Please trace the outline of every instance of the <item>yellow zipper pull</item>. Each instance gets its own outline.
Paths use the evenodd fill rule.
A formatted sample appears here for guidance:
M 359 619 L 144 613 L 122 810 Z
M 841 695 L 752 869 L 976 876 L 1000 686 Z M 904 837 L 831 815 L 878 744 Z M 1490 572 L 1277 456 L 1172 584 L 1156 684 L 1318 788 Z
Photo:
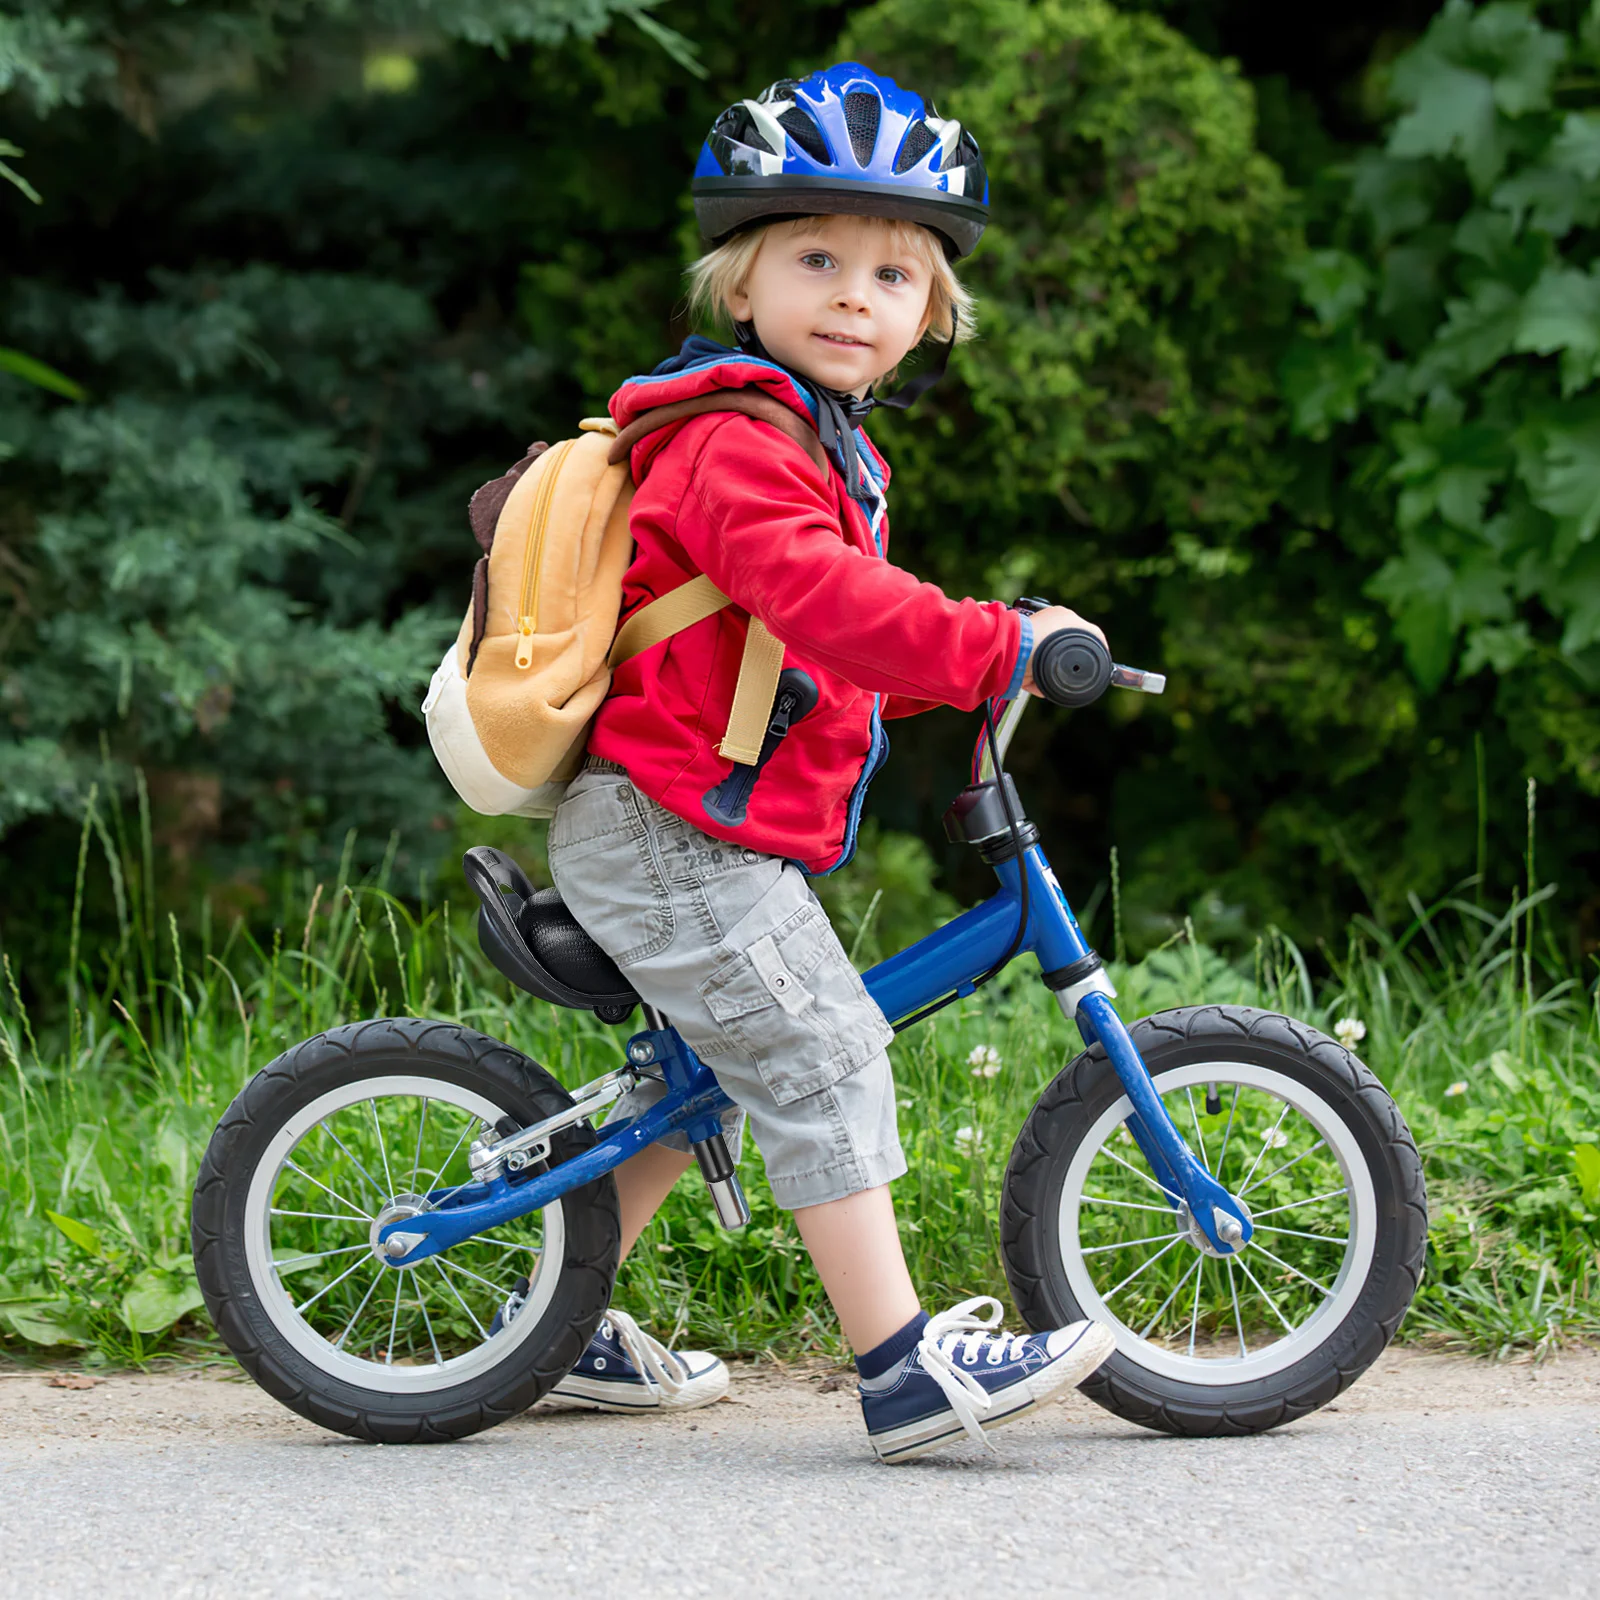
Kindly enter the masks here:
M 526 669 L 532 666 L 533 652 L 534 620 L 533 616 L 523 615 L 519 622 L 519 637 L 515 660 L 516 668 Z

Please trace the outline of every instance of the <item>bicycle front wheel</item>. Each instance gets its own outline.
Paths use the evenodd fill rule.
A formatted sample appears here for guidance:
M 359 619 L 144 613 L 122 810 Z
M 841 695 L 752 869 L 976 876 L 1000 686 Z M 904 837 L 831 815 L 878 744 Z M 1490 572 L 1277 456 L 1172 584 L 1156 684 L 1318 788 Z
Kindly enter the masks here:
M 1368 1069 L 1336 1041 L 1291 1019 L 1243 1007 L 1207 1006 L 1159 1013 L 1129 1029 L 1169 1113 L 1201 1161 L 1246 1206 L 1256 1233 L 1237 1255 L 1215 1252 L 1152 1173 L 1126 1126 L 1133 1107 L 1099 1047 L 1072 1061 L 1039 1099 L 1014 1148 L 1003 1188 L 1002 1235 L 1007 1273 L 1020 1310 L 1033 1328 L 1052 1328 L 1087 1316 L 1112 1328 L 1117 1351 L 1083 1387 L 1091 1398 L 1124 1418 L 1162 1431 L 1196 1435 L 1261 1432 L 1304 1415 L 1335 1397 L 1372 1363 L 1394 1334 L 1420 1279 L 1426 1234 L 1426 1204 L 1420 1159 L 1399 1110 Z

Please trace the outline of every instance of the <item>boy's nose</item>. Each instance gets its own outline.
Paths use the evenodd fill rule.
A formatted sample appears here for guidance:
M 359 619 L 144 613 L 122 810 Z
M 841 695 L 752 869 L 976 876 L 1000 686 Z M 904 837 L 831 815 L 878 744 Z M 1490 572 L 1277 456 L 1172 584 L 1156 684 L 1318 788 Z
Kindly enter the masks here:
M 866 281 L 847 280 L 837 284 L 833 303 L 839 308 L 857 311 L 866 309 L 871 302 Z

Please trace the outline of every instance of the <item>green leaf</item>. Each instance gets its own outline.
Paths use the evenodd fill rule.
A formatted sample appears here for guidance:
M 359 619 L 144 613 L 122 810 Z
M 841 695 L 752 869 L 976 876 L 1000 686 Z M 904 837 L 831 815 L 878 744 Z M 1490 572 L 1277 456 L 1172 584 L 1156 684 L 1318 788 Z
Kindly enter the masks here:
M 103 1252 L 98 1236 L 95 1231 L 80 1221 L 46 1210 L 45 1215 L 68 1240 L 91 1255 L 102 1256 Z
M 0 178 L 11 184 L 33 203 L 42 204 L 42 198 L 36 189 L 4 159 L 0 159 Z M 0 158 L 21 156 L 25 153 L 22 148 L 5 139 L 0 139 Z
M 30 1342 L 46 1346 L 84 1346 L 93 1342 L 93 1331 L 66 1297 L 24 1298 L 0 1303 L 0 1320 L 19 1336 Z
M 1571 1155 L 1577 1174 L 1581 1193 L 1586 1204 L 1593 1206 L 1600 1203 L 1600 1148 L 1591 1143 L 1580 1143 L 1572 1148 Z
M 1333 423 L 1353 421 L 1360 411 L 1363 393 L 1378 370 L 1379 352 L 1375 346 L 1356 337 L 1349 328 L 1330 339 L 1299 338 L 1290 345 L 1280 365 L 1280 379 L 1291 410 L 1291 423 L 1294 433 L 1315 439 L 1325 438 Z
M 1575 112 L 1568 113 L 1563 123 L 1561 131 L 1548 149 L 1547 158 L 1552 165 L 1571 173 L 1588 184 L 1600 180 L 1600 112 Z
M 1600 354 L 1600 278 L 1567 265 L 1547 267 L 1524 299 L 1513 348 L 1544 355 L 1562 352 L 1562 393 L 1568 396 L 1594 378 Z
M 1584 543 L 1600 528 L 1600 416 L 1591 411 L 1585 419 L 1570 427 L 1550 426 L 1545 431 L 1545 444 L 1540 481 L 1531 487 L 1534 503 L 1564 521 L 1573 540 Z
M 1388 153 L 1398 158 L 1461 155 L 1475 179 L 1482 173 L 1492 178 L 1505 160 L 1498 138 L 1494 86 L 1489 77 L 1446 61 L 1425 41 L 1397 61 L 1391 82 L 1397 97 L 1413 108 L 1395 124 L 1387 145 Z
M 1453 568 L 1435 549 L 1409 539 L 1401 556 L 1389 559 L 1368 584 L 1368 592 L 1388 605 L 1412 672 L 1420 685 L 1431 692 L 1443 681 L 1453 653 L 1456 631 L 1450 598 L 1455 576 Z
M 1325 327 L 1331 329 L 1366 304 L 1372 285 L 1372 273 L 1359 258 L 1339 250 L 1327 249 L 1307 252 L 1287 267 L 1290 278 L 1299 285 L 1302 298 Z
M 1507 625 L 1489 624 L 1472 629 L 1467 633 L 1459 671 L 1462 678 L 1470 677 L 1488 665 L 1496 674 L 1503 675 L 1518 667 L 1534 651 L 1531 634 L 1526 622 L 1519 620 Z
M 1523 1086 L 1523 1080 L 1513 1064 L 1513 1058 L 1509 1052 L 1502 1050 L 1493 1052 L 1487 1063 L 1492 1074 L 1508 1089 L 1514 1092 L 1520 1091 Z
M 1397 159 L 1383 152 L 1367 151 L 1352 162 L 1351 191 L 1352 206 L 1369 214 L 1379 248 L 1394 238 L 1422 228 L 1433 215 L 1438 183 L 1434 170 L 1427 161 Z
M 123 1298 L 121 1308 L 124 1322 L 132 1332 L 151 1335 L 164 1331 L 185 1315 L 204 1305 L 204 1298 L 192 1274 L 172 1273 L 151 1268 L 138 1275 Z
M 626 15 L 674 61 L 695 77 L 702 80 L 708 77 L 708 70 L 696 54 L 694 43 L 682 34 L 658 21 L 647 13 L 644 6 L 658 4 L 661 0 L 640 0 L 639 5 L 619 8 Z
M 45 363 L 14 349 L 0 347 L 0 371 L 9 372 L 24 380 L 78 402 L 87 400 L 87 391 L 81 386 Z
M 1414 393 L 1424 394 L 1437 385 L 1454 386 L 1481 375 L 1511 350 L 1521 316 L 1521 298 L 1511 286 L 1490 277 L 1475 284 L 1469 297 L 1448 301 L 1446 323 L 1420 358 L 1412 380 Z

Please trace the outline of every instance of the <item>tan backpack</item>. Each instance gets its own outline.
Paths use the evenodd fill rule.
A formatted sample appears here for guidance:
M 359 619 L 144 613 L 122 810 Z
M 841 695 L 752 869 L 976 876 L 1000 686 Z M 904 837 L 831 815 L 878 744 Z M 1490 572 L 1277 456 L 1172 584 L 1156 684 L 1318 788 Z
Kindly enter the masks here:
M 471 604 L 457 638 L 435 672 L 422 708 L 434 754 L 460 798 L 482 815 L 549 816 L 581 764 L 591 720 L 609 688 L 612 668 L 732 603 L 704 574 L 641 607 L 618 629 L 622 579 L 634 553 L 628 517 L 633 489 L 627 464 L 633 444 L 662 426 L 709 411 L 738 411 L 772 424 L 805 448 L 826 478 L 829 468 L 816 434 L 797 414 L 762 392 L 746 389 L 720 391 L 646 413 L 619 433 L 611 418 L 585 419 L 576 438 L 532 446 L 521 463 L 474 494 L 468 516 L 483 554 L 474 572 Z M 751 619 L 728 728 L 718 752 L 736 763 L 755 764 L 766 729 L 784 649 L 755 618 Z

